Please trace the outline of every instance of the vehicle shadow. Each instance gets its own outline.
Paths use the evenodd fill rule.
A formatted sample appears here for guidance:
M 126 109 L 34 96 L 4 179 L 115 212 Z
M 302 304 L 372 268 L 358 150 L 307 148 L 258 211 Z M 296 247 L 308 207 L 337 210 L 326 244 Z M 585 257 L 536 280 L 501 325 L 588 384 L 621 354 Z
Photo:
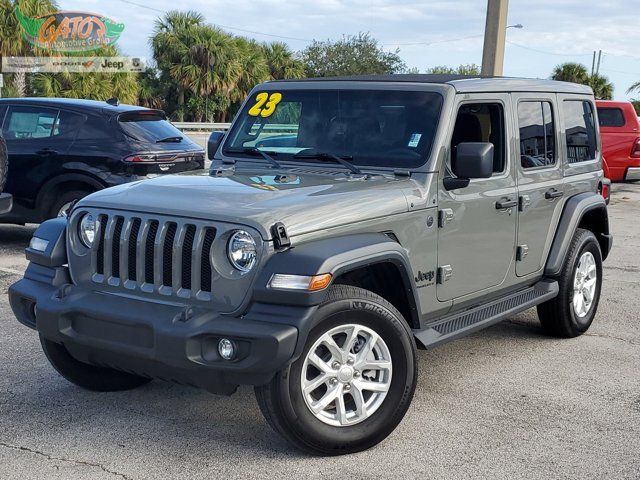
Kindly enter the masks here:
M 289 459 L 309 457 L 292 448 L 270 428 L 260 412 L 251 388 L 243 387 L 232 397 L 216 396 L 197 389 L 156 381 L 133 391 L 110 393 L 97 393 L 85 391 L 66 382 L 45 362 L 44 355 L 34 349 L 32 357 L 38 360 L 18 366 L 12 372 L 16 380 L 27 381 L 27 385 L 18 385 L 0 393 L 0 403 L 13 406 L 1 414 L 9 425 L 21 425 L 30 442 L 39 442 L 44 434 L 48 442 L 62 446 L 68 445 L 70 436 L 75 437 L 73 445 L 93 444 L 107 450 L 126 448 L 131 459 L 139 458 L 151 463 L 173 458 L 185 461 L 185 457 L 204 458 L 223 455 L 229 459 L 255 460 L 255 455 Z M 540 330 L 530 318 L 519 316 L 513 320 L 505 322 L 477 334 L 430 351 L 418 351 L 419 380 L 414 401 L 423 404 L 452 378 L 477 375 L 477 369 L 486 368 L 487 362 L 500 363 L 516 356 L 514 343 L 532 346 L 545 340 Z M 46 435 L 41 429 L 43 422 L 47 425 Z
M 33 224 L 23 225 L 16 225 L 0 224 L 0 248 L 24 248 L 28 246 L 31 238 L 38 225 Z

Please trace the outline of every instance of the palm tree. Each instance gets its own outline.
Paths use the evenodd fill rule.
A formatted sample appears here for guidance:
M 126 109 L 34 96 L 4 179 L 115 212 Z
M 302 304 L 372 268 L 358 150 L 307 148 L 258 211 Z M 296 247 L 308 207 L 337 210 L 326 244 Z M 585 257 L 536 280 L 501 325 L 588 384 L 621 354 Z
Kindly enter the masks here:
M 35 48 L 25 40 L 22 29 L 15 14 L 15 10 L 18 5 L 18 0 L 0 0 L 0 57 L 7 56 L 18 56 L 41 55 L 46 53 L 40 49 Z M 20 9 L 25 16 L 36 17 L 57 11 L 58 9 L 55 0 L 20 0 Z M 25 96 L 27 84 L 25 72 L 18 72 L 14 74 L 12 83 L 17 96 Z
M 580 63 L 569 62 L 556 66 L 551 76 L 553 80 L 577 83 L 582 84 L 588 84 L 589 75 L 586 67 Z
M 632 93 L 634 91 L 640 91 L 640 81 L 637 81 L 628 88 L 626 92 L 628 94 Z
M 269 75 L 272 80 L 296 78 L 303 78 L 305 74 L 304 64 L 299 60 L 295 58 L 294 54 L 284 42 L 272 42 L 267 44 L 263 44 L 262 49 L 269 71 Z
M 239 75 L 235 83 L 235 87 L 231 96 L 231 100 L 235 102 L 239 102 L 243 100 L 254 86 L 270 78 L 270 69 L 260 44 L 253 40 L 249 40 L 241 37 L 235 37 L 235 41 L 240 67 Z
M 151 40 L 153 56 L 162 74 L 169 75 L 172 67 L 181 63 L 189 49 L 192 38 L 192 29 L 204 25 L 204 18 L 200 13 L 193 11 L 182 12 L 172 11 L 156 20 Z M 178 120 L 182 121 L 184 117 L 185 91 L 184 82 L 175 81 L 177 89 L 177 104 Z
M 614 87 L 607 77 L 599 74 L 594 74 L 589 77 L 587 84 L 593 89 L 594 95 L 597 99 L 607 100 L 611 100 L 613 96 L 613 91 Z

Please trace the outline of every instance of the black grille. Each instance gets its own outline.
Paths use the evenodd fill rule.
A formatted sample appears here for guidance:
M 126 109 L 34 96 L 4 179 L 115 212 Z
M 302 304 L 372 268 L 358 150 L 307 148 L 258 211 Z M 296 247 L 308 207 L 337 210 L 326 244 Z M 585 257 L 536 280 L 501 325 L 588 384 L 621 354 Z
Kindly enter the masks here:
M 206 228 L 201 255 L 201 291 L 211 292 L 211 275 L 212 273 L 210 259 L 210 253 L 213 242 L 215 238 L 215 229 L 211 228 Z
M 107 222 L 107 217 L 104 215 L 100 215 L 99 218 L 100 227 L 99 237 L 99 241 L 97 253 L 97 259 L 96 272 L 99 274 L 104 274 L 104 240 Z
M 159 225 L 159 221 L 154 220 L 149 223 L 149 233 L 148 231 L 145 247 L 145 282 L 150 284 L 154 284 L 154 245 Z
M 114 229 L 112 244 L 112 276 L 118 278 L 120 277 L 120 244 L 123 222 L 124 224 L 124 217 L 116 217 L 116 221 Z
M 139 232 L 141 224 L 141 218 L 134 218 L 132 225 L 129 239 L 128 252 L 128 279 L 136 282 L 137 272 L 136 262 L 137 256 L 137 239 Z
M 101 213 L 98 217 L 100 228 L 93 258 L 95 271 L 103 277 L 94 276 L 95 282 L 107 282 L 115 287 L 121 285 L 129 290 L 138 288 L 147 293 L 159 293 L 165 295 L 178 295 L 182 297 L 197 296 L 199 292 L 211 293 L 213 272 L 210 257 L 216 234 L 216 229 L 193 219 L 192 223 L 176 220 L 147 219 L 121 213 L 112 216 Z
M 173 256 L 173 245 L 177 228 L 176 223 L 168 223 L 167 231 L 163 246 L 163 279 L 162 284 L 166 286 L 173 286 L 172 278 L 173 264 L 172 266 Z
M 191 290 L 191 278 L 192 250 L 195 238 L 196 229 L 195 225 L 187 225 L 186 227 L 182 253 L 182 287 Z

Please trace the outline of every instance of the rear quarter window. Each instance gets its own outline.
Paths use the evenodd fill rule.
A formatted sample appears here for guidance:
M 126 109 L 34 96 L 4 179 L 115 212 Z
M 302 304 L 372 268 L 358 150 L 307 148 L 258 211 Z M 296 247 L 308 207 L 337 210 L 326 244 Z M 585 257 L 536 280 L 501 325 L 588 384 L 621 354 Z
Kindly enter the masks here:
M 619 108 L 609 107 L 597 107 L 599 125 L 602 127 L 621 127 L 625 125 L 625 119 L 623 111 Z
M 571 164 L 594 160 L 596 159 L 597 149 L 597 135 L 592 104 L 588 101 L 576 100 L 564 100 L 562 116 L 563 115 L 565 130 L 567 162 Z

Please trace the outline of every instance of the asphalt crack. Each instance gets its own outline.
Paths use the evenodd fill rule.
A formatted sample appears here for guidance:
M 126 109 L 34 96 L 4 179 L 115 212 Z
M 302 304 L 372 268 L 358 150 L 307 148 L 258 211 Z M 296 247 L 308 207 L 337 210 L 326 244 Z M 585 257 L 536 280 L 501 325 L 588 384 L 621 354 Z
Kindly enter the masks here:
M 11 449 L 26 452 L 40 456 L 50 460 L 65 462 L 79 465 L 99 468 L 105 472 L 118 477 L 128 480 L 134 480 L 133 478 L 124 474 L 110 469 L 101 464 L 97 463 L 60 457 L 56 457 L 50 454 L 27 447 L 0 442 L 0 446 Z
M 597 337 L 607 339 L 620 341 L 634 346 L 640 346 L 640 343 L 626 338 L 618 337 L 604 334 L 594 333 L 585 333 L 584 336 Z

